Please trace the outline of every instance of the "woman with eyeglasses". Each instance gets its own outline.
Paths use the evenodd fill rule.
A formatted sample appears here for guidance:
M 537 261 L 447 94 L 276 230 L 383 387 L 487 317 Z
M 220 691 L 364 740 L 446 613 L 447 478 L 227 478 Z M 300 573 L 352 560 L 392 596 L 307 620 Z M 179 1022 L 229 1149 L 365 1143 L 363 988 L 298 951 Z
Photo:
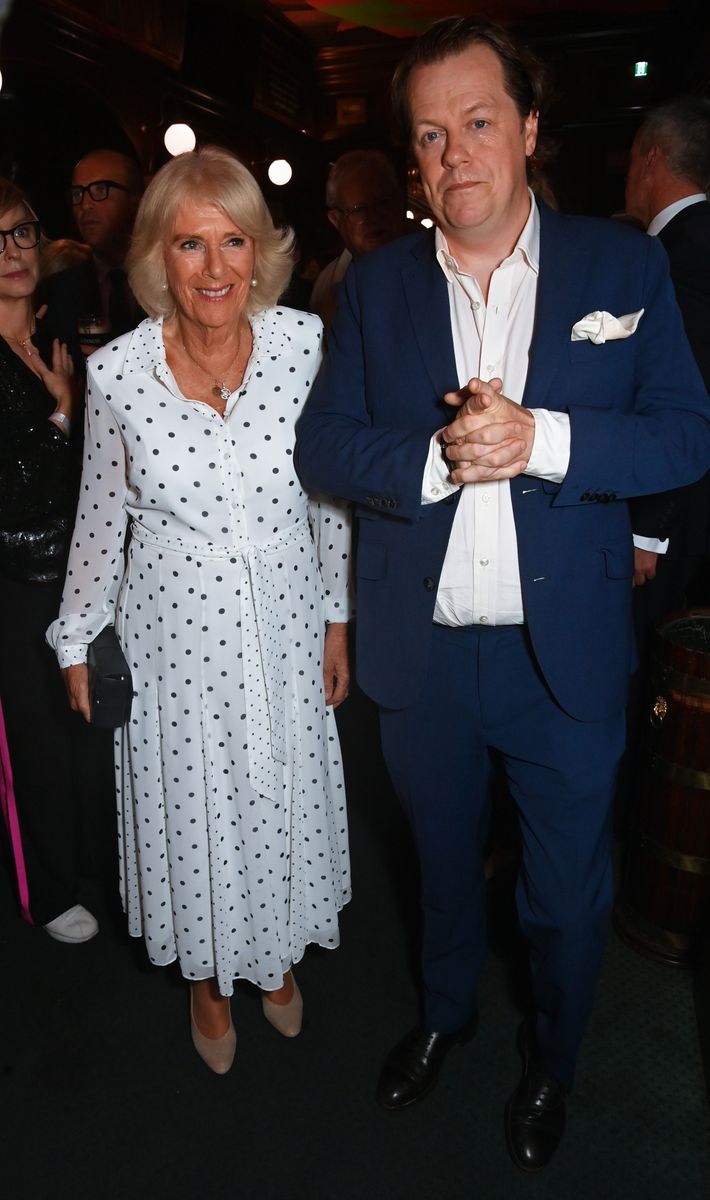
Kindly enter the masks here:
M 74 403 L 73 370 L 67 348 L 57 339 L 47 345 L 37 327 L 34 298 L 39 275 L 40 223 L 23 194 L 12 182 L 0 178 L 0 411 L 3 417 L 0 444 L 0 691 L 6 738 L 0 724 L 0 790 L 14 858 L 20 907 L 27 921 L 43 927 L 56 941 L 80 943 L 95 935 L 99 927 L 93 915 L 78 902 L 78 853 L 75 766 L 88 737 L 82 723 L 68 712 L 52 653 L 45 643 L 44 632 L 59 604 L 77 492 L 76 457 L 69 443 Z

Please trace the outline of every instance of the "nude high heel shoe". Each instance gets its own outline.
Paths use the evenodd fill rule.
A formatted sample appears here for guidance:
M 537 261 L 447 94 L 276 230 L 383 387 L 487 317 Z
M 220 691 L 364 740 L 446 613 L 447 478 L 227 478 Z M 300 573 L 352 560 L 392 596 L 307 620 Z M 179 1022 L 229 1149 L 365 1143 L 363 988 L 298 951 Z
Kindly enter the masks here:
M 268 992 L 262 991 L 262 1005 L 264 1016 L 283 1036 L 290 1038 L 296 1037 L 301 1032 L 303 1011 L 303 1000 L 295 978 L 293 978 L 294 991 L 291 1000 L 285 1004 L 279 1004 L 270 1000 Z
M 194 1018 L 193 995 L 193 990 L 191 985 L 190 990 L 190 1015 L 191 1035 L 194 1047 L 207 1066 L 215 1073 L 222 1075 L 227 1073 L 231 1067 L 235 1056 L 236 1048 L 236 1035 L 230 1012 L 229 1028 L 223 1035 L 217 1038 L 211 1038 L 203 1034 L 199 1029 Z

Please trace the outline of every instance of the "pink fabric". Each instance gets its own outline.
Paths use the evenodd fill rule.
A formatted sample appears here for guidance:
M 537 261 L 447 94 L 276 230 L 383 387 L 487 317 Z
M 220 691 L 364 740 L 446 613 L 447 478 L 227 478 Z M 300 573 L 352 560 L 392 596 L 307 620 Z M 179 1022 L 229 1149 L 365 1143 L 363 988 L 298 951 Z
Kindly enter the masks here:
M 0 704 L 0 802 L 3 818 L 10 840 L 15 866 L 22 915 L 28 923 L 33 924 L 29 906 L 29 892 L 23 852 L 20 828 L 14 792 L 12 772 L 1 703 Z

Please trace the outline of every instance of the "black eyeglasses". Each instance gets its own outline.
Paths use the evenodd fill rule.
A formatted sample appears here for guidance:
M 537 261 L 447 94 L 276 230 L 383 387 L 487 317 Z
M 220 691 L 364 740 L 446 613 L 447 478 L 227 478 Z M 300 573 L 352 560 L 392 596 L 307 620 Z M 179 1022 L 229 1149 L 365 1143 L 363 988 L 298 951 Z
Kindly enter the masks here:
M 394 198 L 392 195 L 375 199 L 369 202 L 352 205 L 346 208 L 333 207 L 332 211 L 338 212 L 342 218 L 349 220 L 356 224 L 362 223 L 370 214 L 378 215 L 384 212 L 393 204 Z
M 5 252 L 8 237 L 12 237 L 16 246 L 21 249 L 31 249 L 38 245 L 40 238 L 40 221 L 26 221 L 8 230 L 0 230 L 0 254 Z
M 120 183 L 112 180 L 96 180 L 84 186 L 74 185 L 69 188 L 69 196 L 72 206 L 81 206 L 85 192 L 95 202 L 100 202 L 106 200 L 111 189 L 117 189 L 129 193 L 132 189 Z

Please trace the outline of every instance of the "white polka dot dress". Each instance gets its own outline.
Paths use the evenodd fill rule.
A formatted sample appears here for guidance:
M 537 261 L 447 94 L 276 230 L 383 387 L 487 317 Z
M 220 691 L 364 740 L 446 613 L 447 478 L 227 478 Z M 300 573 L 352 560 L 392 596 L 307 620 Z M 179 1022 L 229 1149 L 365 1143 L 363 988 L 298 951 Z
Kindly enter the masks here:
M 224 416 L 181 394 L 166 362 L 160 321 L 148 321 L 91 356 L 88 365 L 87 424 L 82 488 L 60 615 L 47 634 L 62 666 L 85 661 L 87 644 L 113 618 L 130 665 L 135 693 L 130 721 L 116 736 L 116 761 L 122 897 L 132 936 L 144 936 L 151 961 L 160 966 L 176 960 L 189 980 L 216 976 L 221 993 L 229 995 L 236 977 L 272 990 L 312 942 L 328 948 L 338 945 L 338 913 L 350 896 L 345 794 L 334 712 L 324 704 L 321 657 L 326 622 L 348 620 L 349 514 L 344 504 L 305 496 L 293 466 L 294 426 L 320 362 L 321 321 L 308 314 L 277 307 L 252 319 L 254 346 L 241 388 L 229 398 Z M 123 548 L 128 520 L 132 532 L 124 571 Z

